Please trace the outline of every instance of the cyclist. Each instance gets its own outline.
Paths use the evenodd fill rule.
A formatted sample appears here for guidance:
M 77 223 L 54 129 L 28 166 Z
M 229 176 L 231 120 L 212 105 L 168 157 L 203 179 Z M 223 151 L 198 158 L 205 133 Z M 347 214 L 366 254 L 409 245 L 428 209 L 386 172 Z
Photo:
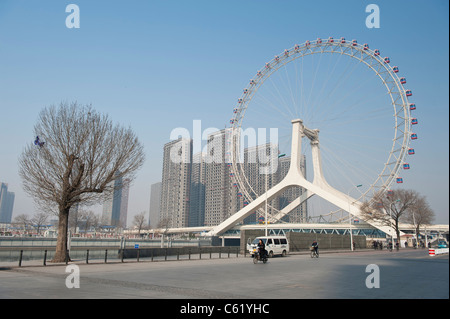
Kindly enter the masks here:
M 312 247 L 314 252 L 315 252 L 317 256 L 319 255 L 318 250 L 319 246 L 316 240 L 314 240 L 311 246 Z

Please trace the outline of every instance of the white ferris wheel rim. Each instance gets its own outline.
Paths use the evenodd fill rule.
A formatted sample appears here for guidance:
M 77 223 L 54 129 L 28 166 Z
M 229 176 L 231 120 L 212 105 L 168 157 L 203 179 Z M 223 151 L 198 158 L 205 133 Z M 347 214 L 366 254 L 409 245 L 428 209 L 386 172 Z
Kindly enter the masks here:
M 372 50 L 366 45 L 357 44 L 356 40 L 348 41 L 342 38 L 338 40 L 330 37 L 326 40 L 318 39 L 311 41 L 307 41 L 300 45 L 296 45 L 276 56 L 261 69 L 257 73 L 255 77 L 250 80 L 248 87 L 244 89 L 233 112 L 235 116 L 230 120 L 232 133 L 230 161 L 233 181 L 237 184 L 245 199 L 249 202 L 253 200 L 250 191 L 258 195 L 251 186 L 238 159 L 240 155 L 239 136 L 244 116 L 249 104 L 263 83 L 283 66 L 297 59 L 313 54 L 322 54 L 327 53 L 344 55 L 362 62 L 376 74 L 387 89 L 393 109 L 394 125 L 394 134 L 392 146 L 382 170 L 378 175 L 375 180 L 359 198 L 371 199 L 371 194 L 379 191 L 384 192 L 389 188 L 398 175 L 410 145 L 411 125 L 411 117 L 407 92 L 395 70 L 390 64 L 389 58 L 382 58 L 378 50 Z

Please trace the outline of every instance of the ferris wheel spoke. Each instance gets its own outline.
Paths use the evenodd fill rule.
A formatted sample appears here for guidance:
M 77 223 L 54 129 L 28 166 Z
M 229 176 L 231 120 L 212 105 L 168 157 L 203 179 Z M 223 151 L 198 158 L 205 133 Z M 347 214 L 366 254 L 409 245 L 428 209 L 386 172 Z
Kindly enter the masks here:
M 326 72 L 324 73 L 328 76 L 322 82 L 322 86 L 321 91 L 313 95 L 316 97 L 314 101 L 311 105 L 315 106 L 314 107 L 314 113 L 317 113 L 317 117 L 321 119 L 321 114 L 322 114 L 320 110 L 322 107 L 326 105 L 326 103 L 324 102 L 320 103 L 320 101 L 327 100 L 332 92 L 334 91 L 332 89 L 326 96 L 324 93 L 326 88 L 330 89 L 327 86 L 329 82 L 333 77 L 335 71 L 343 55 L 339 55 L 338 59 L 335 59 L 333 66 L 331 71 L 330 71 L 332 63 L 331 59 L 333 58 L 333 54 L 329 54 L 330 60 L 328 64 L 328 68 Z
M 322 118 L 320 116 L 327 110 L 333 109 L 335 106 L 341 104 L 336 101 L 336 99 L 332 99 L 333 96 L 338 90 L 348 79 L 351 76 L 358 65 L 358 63 L 353 63 L 353 67 L 349 70 L 350 67 L 353 61 L 347 61 L 347 64 L 345 68 L 338 79 L 337 79 L 332 87 L 328 89 L 328 91 L 327 95 L 323 98 L 324 102 L 318 105 L 317 112 L 324 106 L 327 106 L 326 110 L 321 112 L 323 113 L 318 115 L 318 118 Z M 329 101 L 332 103 L 327 103 Z

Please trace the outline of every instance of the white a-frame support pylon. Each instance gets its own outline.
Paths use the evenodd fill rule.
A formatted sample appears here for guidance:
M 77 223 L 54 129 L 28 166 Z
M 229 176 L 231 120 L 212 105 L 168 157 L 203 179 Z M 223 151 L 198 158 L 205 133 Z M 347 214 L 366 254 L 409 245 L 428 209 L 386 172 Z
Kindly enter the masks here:
M 317 195 L 331 203 L 355 216 L 360 217 L 360 207 L 361 203 L 347 195 L 335 189 L 328 184 L 323 176 L 322 169 L 318 135 L 320 130 L 312 130 L 304 126 L 302 120 L 297 119 L 292 121 L 292 140 L 290 166 L 289 171 L 282 181 L 257 198 L 223 222 L 212 229 L 207 235 L 214 236 L 222 234 L 255 211 L 263 206 L 266 200 L 270 200 L 279 195 L 287 189 L 294 186 L 299 186 L 305 189 L 302 195 L 285 208 L 279 213 L 273 217 L 275 221 L 313 195 Z M 300 169 L 301 141 L 305 135 L 311 142 L 312 157 L 314 174 L 314 178 L 312 183 L 306 180 Z M 371 225 L 379 229 L 389 235 L 393 234 L 393 228 L 374 222 L 370 222 Z

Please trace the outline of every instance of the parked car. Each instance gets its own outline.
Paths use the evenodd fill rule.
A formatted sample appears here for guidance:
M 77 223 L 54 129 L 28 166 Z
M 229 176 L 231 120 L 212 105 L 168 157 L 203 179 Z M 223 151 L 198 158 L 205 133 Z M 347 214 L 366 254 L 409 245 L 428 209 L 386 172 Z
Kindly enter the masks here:
M 447 242 L 443 241 L 439 241 L 437 247 L 440 248 L 449 248 L 449 246 Z

